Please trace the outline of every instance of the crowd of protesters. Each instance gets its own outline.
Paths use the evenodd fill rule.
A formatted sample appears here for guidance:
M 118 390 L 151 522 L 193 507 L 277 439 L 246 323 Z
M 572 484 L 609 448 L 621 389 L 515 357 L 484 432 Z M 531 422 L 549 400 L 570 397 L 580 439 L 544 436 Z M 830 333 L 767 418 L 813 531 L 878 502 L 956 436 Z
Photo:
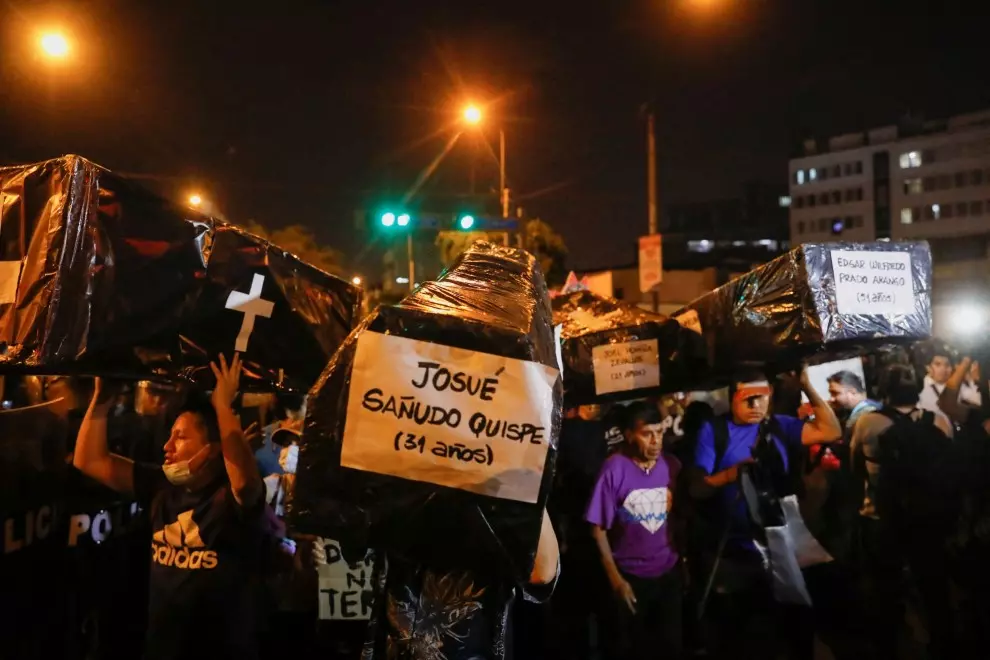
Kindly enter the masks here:
M 727 405 L 697 395 L 673 406 L 669 398 L 606 407 L 584 406 L 567 411 L 561 434 L 555 482 L 530 580 L 521 585 L 497 573 L 441 570 L 379 553 L 371 556 L 375 566 L 372 621 L 318 621 L 316 569 L 327 558 L 321 539 L 289 533 L 281 519 L 291 495 L 305 408 L 303 398 L 274 397 L 250 407 L 238 393 L 240 362 L 214 364 L 218 385 L 209 400 L 147 385 L 128 395 L 108 382 L 84 387 L 69 379 L 25 379 L 48 389 L 35 398 L 61 401 L 59 413 L 77 441 L 66 448 L 69 460 L 83 476 L 136 499 L 146 513 L 152 549 L 150 565 L 118 558 L 147 552 L 144 540 L 113 556 L 130 584 L 147 584 L 105 599 L 97 640 L 91 622 L 72 656 L 123 657 L 182 658 L 262 657 L 281 652 L 315 653 L 328 658 L 399 658 L 441 660 L 480 658 L 811 658 L 824 646 L 834 658 L 980 658 L 990 642 L 990 609 L 983 594 L 990 583 L 989 423 L 982 404 L 990 399 L 975 361 L 935 350 L 919 369 L 899 362 L 880 369 L 869 388 L 855 372 L 837 371 L 829 376 L 827 399 L 811 386 L 805 373 L 776 378 L 745 373 L 729 388 Z M 799 502 L 800 517 L 828 559 L 803 566 L 799 577 L 808 602 L 782 597 L 775 583 L 771 531 L 789 501 Z
M 553 510 L 563 531 L 563 598 L 553 600 L 544 655 L 530 657 L 587 658 L 749 657 L 813 658 L 826 647 L 833 658 L 984 658 L 990 626 L 990 610 L 983 595 L 990 572 L 985 560 L 990 546 L 990 500 L 986 477 L 990 469 L 990 425 L 981 403 L 988 397 L 976 363 L 967 357 L 954 364 L 948 350 L 932 349 L 919 369 L 904 363 L 891 363 L 877 373 L 874 400 L 859 374 L 839 370 L 828 377 L 828 398 L 820 397 L 804 375 L 771 381 L 754 374 L 742 377 L 730 388 L 728 410 L 716 412 L 705 400 L 688 401 L 675 436 L 662 405 L 643 401 L 602 416 L 592 409 L 573 410 L 564 426 Z M 809 600 L 800 604 L 781 597 L 770 532 L 786 496 L 796 496 L 801 517 L 827 559 L 804 566 L 800 574 Z M 587 437 L 608 434 L 602 428 L 618 424 L 626 441 L 596 453 L 588 449 Z M 590 630 L 597 634 L 561 637 L 562 631 Z

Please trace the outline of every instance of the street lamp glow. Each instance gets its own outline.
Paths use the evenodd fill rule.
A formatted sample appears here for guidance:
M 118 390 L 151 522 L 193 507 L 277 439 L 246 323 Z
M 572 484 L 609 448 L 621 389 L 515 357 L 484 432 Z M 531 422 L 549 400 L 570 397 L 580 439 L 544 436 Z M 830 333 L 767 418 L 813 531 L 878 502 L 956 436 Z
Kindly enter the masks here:
M 352 279 L 352 284 L 356 286 L 360 286 L 362 282 L 362 280 L 360 276 L 354 276 Z
M 69 45 L 67 40 L 62 34 L 56 33 L 47 33 L 41 36 L 40 43 L 41 47 L 45 54 L 53 58 L 63 58 L 67 56 L 69 51 Z
M 470 124 L 477 124 L 481 121 L 482 115 L 481 110 L 477 106 L 469 105 L 464 110 L 463 116 L 465 121 Z
M 466 215 L 461 218 L 459 222 L 461 229 L 468 230 L 472 228 L 474 224 L 475 220 L 473 217 L 474 216 Z
M 193 207 L 199 207 L 203 201 L 202 197 L 198 194 L 193 194 L 189 196 L 188 201 L 189 205 Z
M 409 214 L 400 214 L 397 218 L 397 223 L 400 227 L 404 227 L 409 224 L 411 219 Z

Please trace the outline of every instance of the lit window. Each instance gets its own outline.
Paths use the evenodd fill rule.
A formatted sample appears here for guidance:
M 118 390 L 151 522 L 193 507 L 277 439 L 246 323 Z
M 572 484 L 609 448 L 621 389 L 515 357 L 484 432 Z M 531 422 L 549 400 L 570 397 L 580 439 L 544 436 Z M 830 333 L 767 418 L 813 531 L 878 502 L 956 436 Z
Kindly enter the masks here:
M 798 170 L 796 173 L 796 184 L 800 185 L 805 183 L 805 174 L 804 170 Z
M 941 208 L 939 204 L 931 204 L 931 214 L 933 219 L 939 219 L 941 215 Z
M 919 194 L 923 192 L 923 183 L 921 178 L 904 179 L 904 194 Z
M 899 162 L 902 169 L 917 167 L 922 166 L 922 156 L 921 152 L 916 151 L 912 151 L 900 155 Z
M 911 208 L 902 208 L 901 211 L 901 224 L 913 224 L 913 213 Z
M 746 242 L 744 241 L 733 241 L 732 244 L 733 247 L 742 247 L 746 246 Z
M 808 175 L 809 181 L 815 181 L 817 178 L 817 171 L 815 168 L 811 168 L 810 170 L 809 168 Z
M 779 198 L 779 203 L 780 207 L 787 207 L 791 206 L 791 201 L 792 201 L 790 196 L 783 196 Z

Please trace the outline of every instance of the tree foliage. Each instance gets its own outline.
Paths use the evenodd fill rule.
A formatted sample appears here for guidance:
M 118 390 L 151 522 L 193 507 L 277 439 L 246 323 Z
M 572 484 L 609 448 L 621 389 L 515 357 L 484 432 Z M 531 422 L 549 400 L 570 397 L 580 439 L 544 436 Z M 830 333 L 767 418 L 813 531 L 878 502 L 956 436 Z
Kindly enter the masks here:
M 562 237 L 547 223 L 539 219 L 533 219 L 524 222 L 522 227 L 523 247 L 537 258 L 548 284 L 553 287 L 563 283 L 567 275 L 566 267 L 567 247 Z M 447 232 L 437 237 L 436 244 L 439 249 L 441 262 L 445 267 L 450 266 L 458 256 L 478 240 L 489 240 L 489 235 L 484 232 Z
M 340 253 L 332 248 L 320 244 L 310 229 L 302 225 L 296 224 L 274 230 L 270 230 L 254 220 L 250 220 L 243 228 L 248 231 L 268 240 L 279 247 L 306 262 L 329 273 L 340 275 L 342 271 L 341 257 Z
M 467 250 L 474 242 L 479 241 L 488 240 L 488 235 L 484 232 L 445 232 L 438 235 L 436 241 L 436 245 L 439 251 L 439 255 L 441 263 L 445 268 L 450 266 L 460 254 Z
M 532 219 L 527 222 L 524 229 L 524 248 L 536 257 L 540 264 L 548 285 L 554 287 L 561 285 L 567 278 L 566 261 L 568 250 L 562 237 L 547 223 L 539 219 Z

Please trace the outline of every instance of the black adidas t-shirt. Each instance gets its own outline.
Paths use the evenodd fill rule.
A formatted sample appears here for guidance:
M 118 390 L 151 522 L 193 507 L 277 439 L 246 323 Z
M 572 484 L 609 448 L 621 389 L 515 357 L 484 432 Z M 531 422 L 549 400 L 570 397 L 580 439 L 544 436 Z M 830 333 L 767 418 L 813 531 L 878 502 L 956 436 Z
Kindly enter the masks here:
M 191 660 L 195 658 L 251 660 L 257 656 L 257 615 L 260 574 L 266 557 L 273 547 L 272 537 L 266 530 L 263 498 L 248 510 L 237 504 L 224 473 L 205 489 L 194 492 L 169 484 L 160 466 L 135 464 L 134 483 L 138 500 L 149 507 L 152 532 L 148 627 L 145 652 L 146 660 Z

